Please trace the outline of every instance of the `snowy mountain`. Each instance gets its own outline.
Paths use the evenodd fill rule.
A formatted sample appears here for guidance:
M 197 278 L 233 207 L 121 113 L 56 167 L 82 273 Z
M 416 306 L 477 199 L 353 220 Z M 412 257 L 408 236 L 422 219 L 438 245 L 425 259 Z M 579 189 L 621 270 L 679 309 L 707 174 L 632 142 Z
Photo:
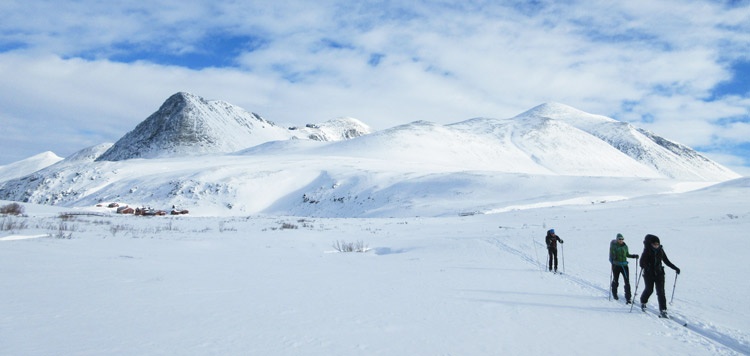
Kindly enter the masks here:
M 6 165 L 0 167 L 0 182 L 24 176 L 49 166 L 63 159 L 52 152 L 47 151 L 19 161 Z
M 569 124 L 603 141 L 643 165 L 647 166 L 665 177 L 683 180 L 695 180 L 720 181 L 741 177 L 734 172 L 703 156 L 689 147 L 673 142 L 648 131 L 635 127 L 628 123 L 618 121 L 604 116 L 590 114 L 562 104 L 554 103 L 545 103 L 517 116 L 514 120 L 526 120 L 536 118 L 547 118 Z M 567 139 L 560 136 L 560 140 Z
M 159 109 L 118 141 L 108 150 L 97 159 L 101 161 L 115 161 L 138 158 L 172 157 L 233 152 L 271 141 L 299 138 L 323 141 L 333 141 L 357 137 L 372 132 L 371 128 L 358 120 L 349 118 L 331 120 L 321 124 L 309 124 L 304 128 L 283 128 L 255 114 L 223 101 L 210 101 L 190 93 L 180 92 L 167 99 Z
M 66 206 L 89 206 L 113 200 L 133 205 L 182 206 L 205 215 L 266 214 L 347 217 L 410 215 L 432 216 L 501 211 L 540 204 L 559 196 L 558 204 L 587 203 L 625 199 L 645 195 L 688 190 L 740 177 L 688 148 L 610 118 L 588 114 L 560 104 L 545 104 L 509 119 L 476 118 L 448 125 L 419 121 L 376 132 L 355 119 L 339 119 L 308 127 L 286 129 L 224 102 L 208 101 L 188 93 L 179 93 L 168 99 L 160 109 L 113 145 L 105 144 L 88 148 L 32 174 L 0 182 L 0 199 Z M 495 194 L 477 193 L 476 185 L 493 185 Z M 573 202 L 564 197 L 575 191 L 579 197 Z
M 722 181 L 741 177 L 734 172 L 708 159 L 691 149 L 625 123 L 601 116 L 589 114 L 561 104 L 544 104 L 513 118 L 505 119 L 478 118 L 448 125 L 420 121 L 377 132 L 356 140 L 338 142 L 318 149 L 317 153 L 331 155 L 345 153 L 350 156 L 366 157 L 415 162 L 429 162 L 447 167 L 471 170 L 488 170 L 512 173 L 594 176 L 659 178 L 700 181 Z
M 66 158 L 62 161 L 63 164 L 67 164 L 77 162 L 92 162 L 96 160 L 109 150 L 114 145 L 111 143 L 105 143 L 96 145 L 86 148 L 74 153 Z
M 232 152 L 268 141 L 289 139 L 293 136 L 286 130 L 264 119 L 256 114 L 250 113 L 238 107 L 222 101 L 208 101 L 193 94 L 180 92 L 167 99 L 159 109 L 118 141 L 97 160 L 104 161 L 116 161 L 137 158 L 149 158 Z

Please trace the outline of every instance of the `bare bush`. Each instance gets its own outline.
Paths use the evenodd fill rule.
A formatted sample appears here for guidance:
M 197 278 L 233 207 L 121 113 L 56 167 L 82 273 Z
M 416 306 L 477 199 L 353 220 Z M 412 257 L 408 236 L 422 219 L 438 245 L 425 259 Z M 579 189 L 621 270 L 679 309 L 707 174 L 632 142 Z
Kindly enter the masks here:
M 5 216 L 0 223 L 0 231 L 10 231 L 15 233 L 28 227 L 28 223 L 24 220 L 13 218 L 14 217 Z
M 222 222 L 219 222 L 219 232 L 225 232 L 227 231 L 236 232 L 237 230 L 238 229 L 232 226 L 227 226 L 226 223 L 228 222 L 224 221 L 220 221 Z
M 286 222 L 282 224 L 281 229 L 298 229 L 298 226 L 294 224 L 288 223 L 287 224 Z
M 59 230 L 54 234 L 50 236 L 59 239 L 72 239 L 72 232 L 69 232 L 67 233 L 62 230 Z
M 23 215 L 25 211 L 25 208 L 21 205 L 17 203 L 11 203 L 0 207 L 0 214 L 13 215 Z
M 63 221 L 70 221 L 75 220 L 76 216 L 76 214 L 75 214 L 67 212 L 65 213 L 63 213 L 59 214 L 59 218 Z
M 333 248 L 340 252 L 366 252 L 369 250 L 368 246 L 363 243 L 363 241 L 352 242 L 338 241 L 334 241 Z
M 66 221 L 61 221 L 58 226 L 58 231 L 75 231 L 77 230 L 77 226 L 68 224 Z
M 275 227 L 265 228 L 261 231 L 265 231 L 269 230 L 273 231 L 291 229 L 299 229 L 298 225 L 292 223 L 280 221 L 277 222 L 281 224 L 279 227 Z
M 111 233 L 114 238 L 119 232 L 127 230 L 128 227 L 124 225 L 117 224 L 115 225 L 110 226 L 110 233 Z M 129 229 L 132 231 L 132 228 Z

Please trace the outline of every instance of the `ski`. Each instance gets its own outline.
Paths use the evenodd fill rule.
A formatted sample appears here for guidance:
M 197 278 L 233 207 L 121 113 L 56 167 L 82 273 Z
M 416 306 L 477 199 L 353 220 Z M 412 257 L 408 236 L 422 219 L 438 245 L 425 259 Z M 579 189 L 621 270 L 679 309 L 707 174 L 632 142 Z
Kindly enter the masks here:
M 678 316 L 666 314 L 662 314 L 658 312 L 647 309 L 642 309 L 642 310 L 644 314 L 649 313 L 656 316 L 661 319 L 670 320 L 674 322 L 679 324 L 684 327 L 688 327 L 688 322 L 686 321 L 682 318 Z
M 688 327 L 688 322 L 681 318 L 681 317 L 673 315 L 669 315 L 665 318 L 671 320 L 683 326 L 684 327 Z

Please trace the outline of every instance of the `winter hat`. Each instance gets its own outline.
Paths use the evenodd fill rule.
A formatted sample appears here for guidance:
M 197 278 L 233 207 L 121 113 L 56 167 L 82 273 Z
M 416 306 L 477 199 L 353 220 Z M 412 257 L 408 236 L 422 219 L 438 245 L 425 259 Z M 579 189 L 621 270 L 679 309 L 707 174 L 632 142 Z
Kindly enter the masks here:
M 647 234 L 644 239 L 644 246 L 647 246 L 656 242 L 659 243 L 661 243 L 660 242 L 659 238 L 655 235 L 649 234 Z
M 619 232 L 616 236 L 617 240 L 624 240 L 624 236 L 620 233 Z
M 555 233 L 555 230 L 554 229 L 550 229 L 549 231 L 548 229 L 548 233 L 553 234 Z

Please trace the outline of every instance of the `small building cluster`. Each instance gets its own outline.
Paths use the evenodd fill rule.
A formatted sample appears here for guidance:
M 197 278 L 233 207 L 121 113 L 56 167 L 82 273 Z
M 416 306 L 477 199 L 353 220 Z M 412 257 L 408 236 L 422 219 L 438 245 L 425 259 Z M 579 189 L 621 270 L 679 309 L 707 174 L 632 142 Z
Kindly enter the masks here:
M 122 205 L 122 206 L 118 203 L 113 202 L 108 204 L 106 208 L 112 208 L 116 209 L 116 213 L 121 214 L 132 214 L 138 216 L 164 216 L 168 214 L 166 210 L 155 209 L 150 207 L 139 207 L 133 208 L 127 205 Z M 177 209 L 174 205 L 169 213 L 172 215 L 182 215 L 190 213 L 187 209 Z M 103 207 L 103 204 L 98 204 L 97 207 Z

